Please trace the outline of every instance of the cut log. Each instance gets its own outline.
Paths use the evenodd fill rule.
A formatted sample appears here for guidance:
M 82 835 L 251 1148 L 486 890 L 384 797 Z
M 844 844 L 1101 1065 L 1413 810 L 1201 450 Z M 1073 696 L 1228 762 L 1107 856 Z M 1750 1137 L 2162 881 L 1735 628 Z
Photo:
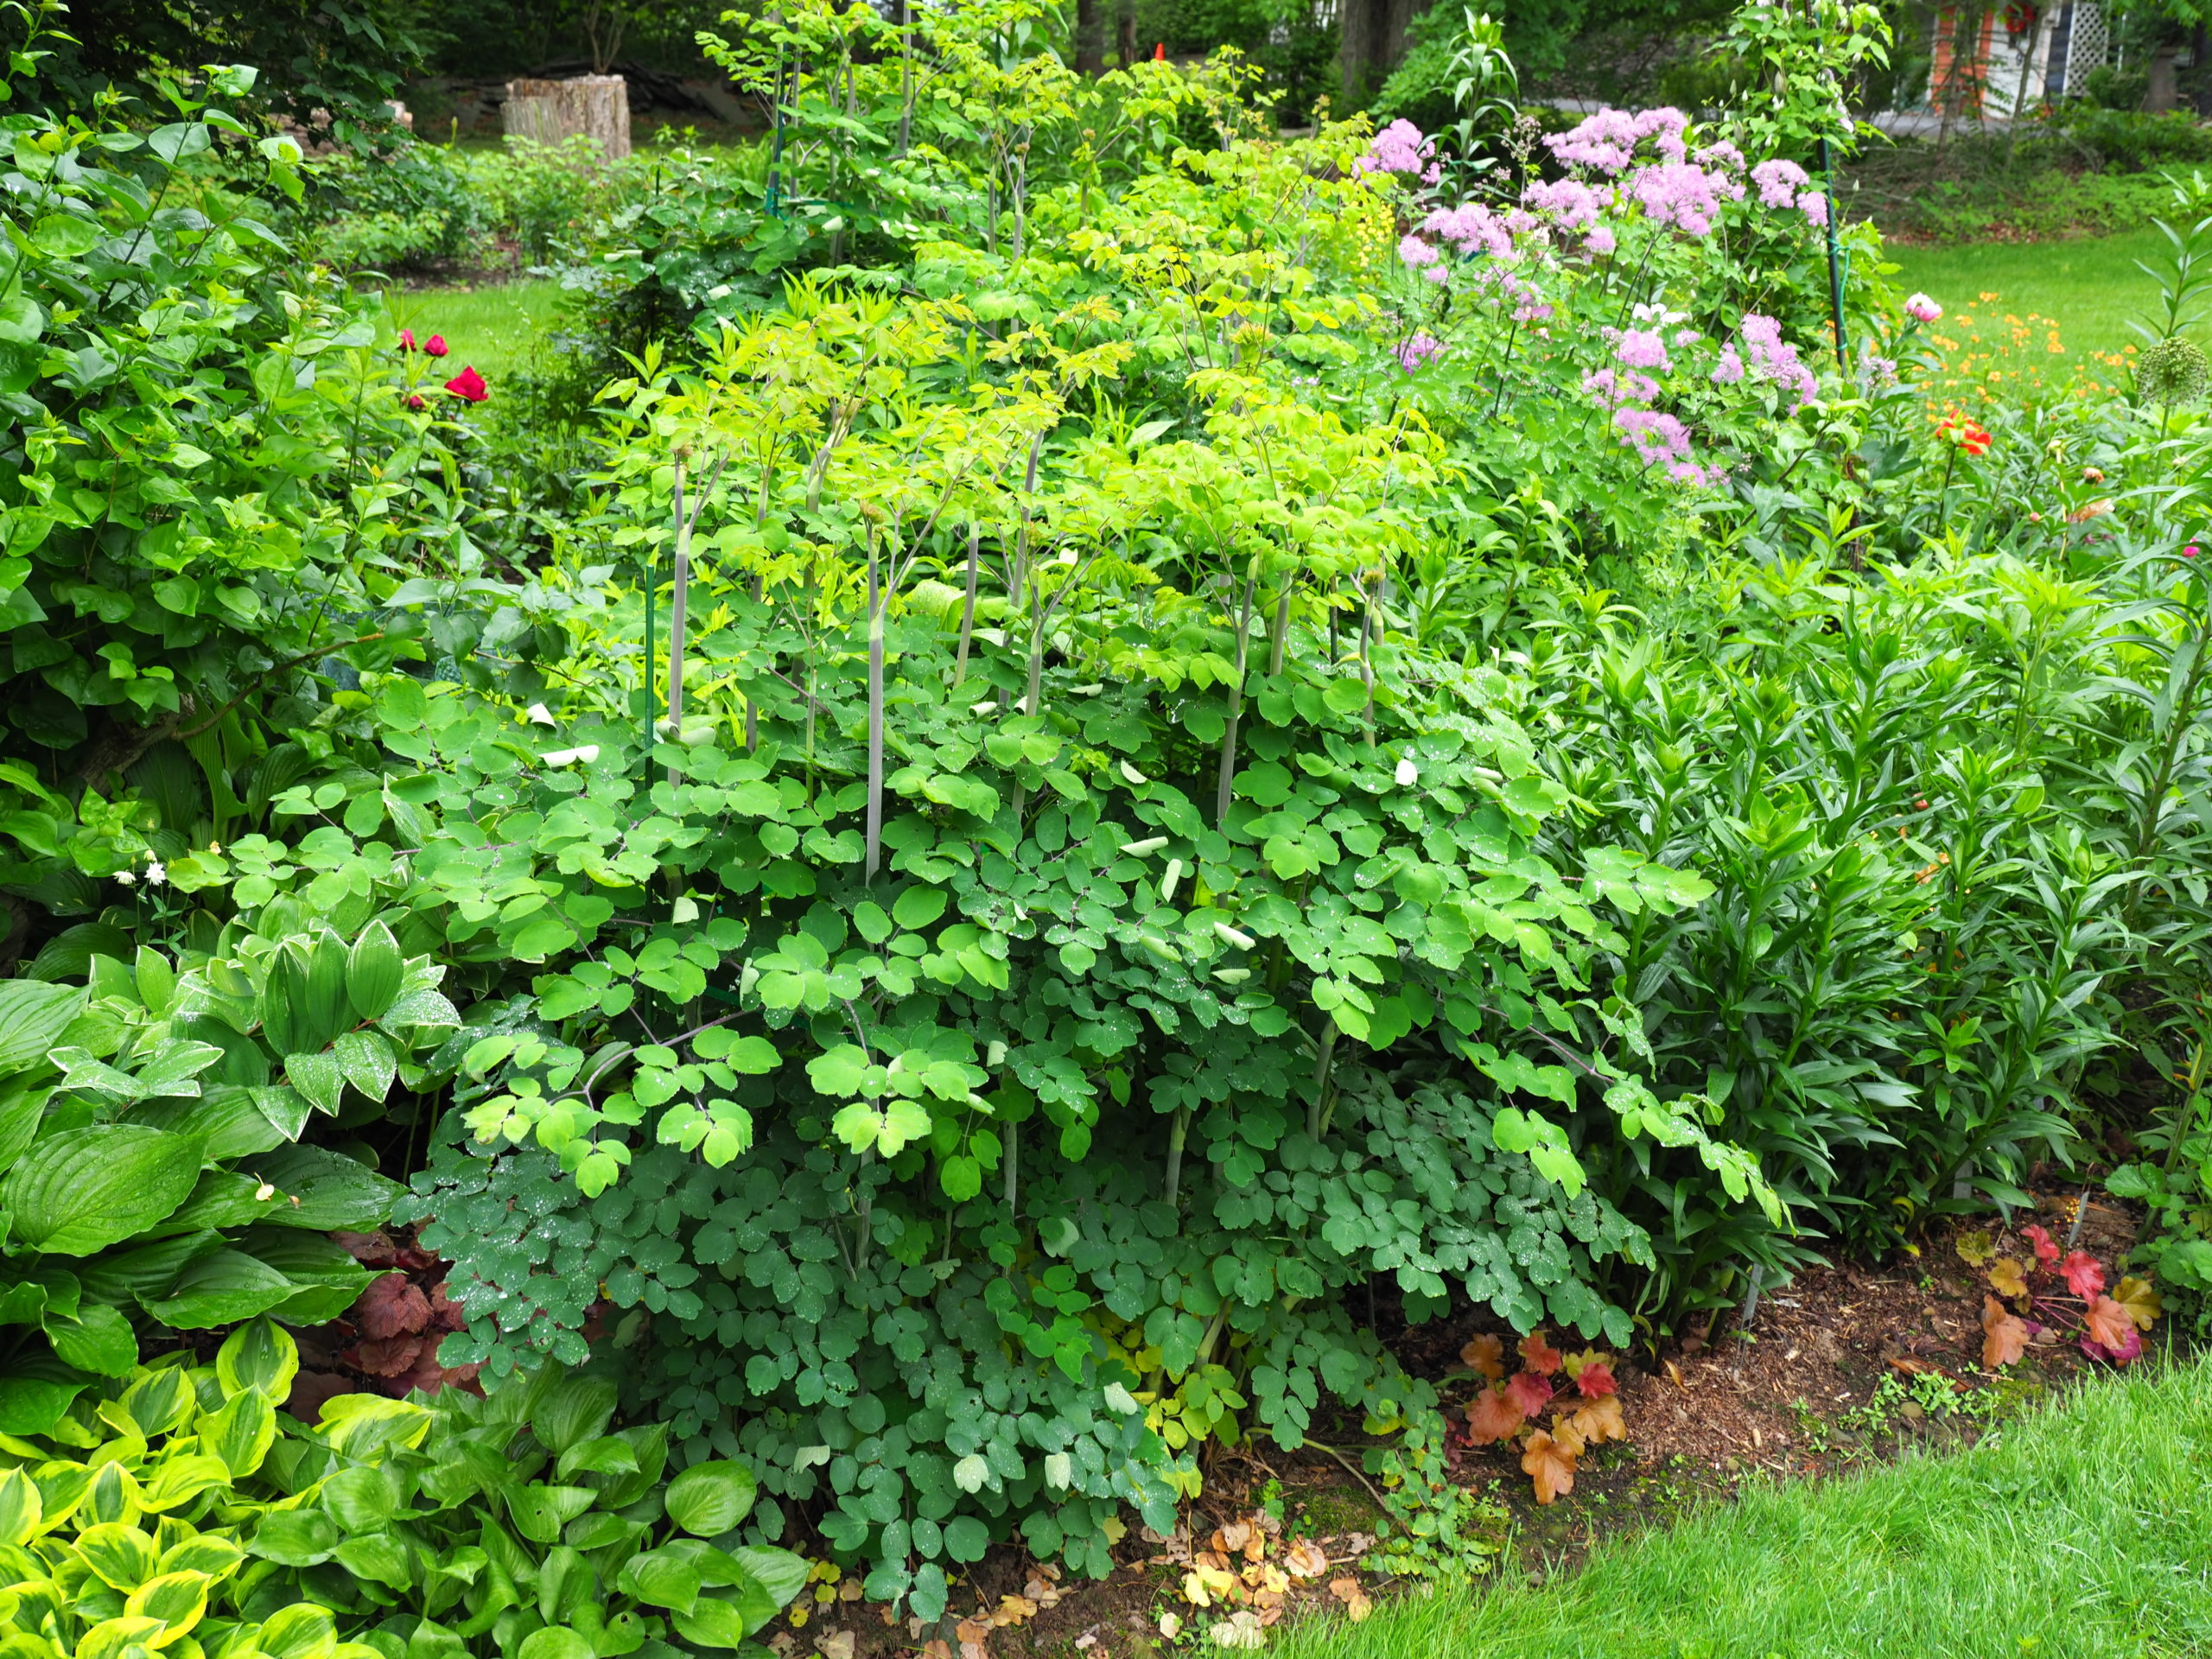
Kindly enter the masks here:
M 504 110 L 505 130 L 509 136 L 523 137 L 541 144 L 556 145 L 578 134 L 592 137 L 607 160 L 626 158 L 631 153 L 630 113 L 626 79 L 620 75 L 591 75 L 561 80 L 519 79 L 509 82 Z

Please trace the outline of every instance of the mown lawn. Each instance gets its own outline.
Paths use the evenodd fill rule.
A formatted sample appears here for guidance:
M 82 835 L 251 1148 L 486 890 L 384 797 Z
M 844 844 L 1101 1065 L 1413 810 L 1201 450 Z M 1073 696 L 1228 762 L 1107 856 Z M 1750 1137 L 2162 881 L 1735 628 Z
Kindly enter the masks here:
M 2119 352 L 2139 339 L 2126 325 L 2130 318 L 2142 316 L 2158 299 L 2156 284 L 2135 265 L 2138 259 L 2155 264 L 2167 245 L 2158 231 L 2145 230 L 2103 238 L 2042 243 L 1990 243 L 1935 246 L 1891 246 L 1887 258 L 1902 268 L 1892 282 L 1907 291 L 1923 290 L 1946 306 L 1948 321 L 1971 316 L 1988 337 L 1999 333 L 2006 315 L 2055 321 L 2067 355 Z M 2040 351 L 2047 331 L 2037 328 L 2034 343 Z
M 386 301 L 397 327 L 412 328 L 420 340 L 440 334 L 448 345 L 450 373 L 471 364 L 492 384 L 496 397 L 498 380 L 529 366 L 538 343 L 555 321 L 560 288 L 550 280 L 528 280 L 474 287 L 393 290 Z
M 2199 1363 L 2097 1380 L 1960 1455 L 1920 1457 L 1836 1481 L 1760 1487 L 1668 1529 L 1601 1544 L 1584 1568 L 1548 1585 L 1515 1584 L 1388 1604 L 1361 1626 L 1334 1621 L 1302 1625 L 1281 1644 L 1281 1659 L 2199 1659 L 2212 1653 L 2212 1364 Z

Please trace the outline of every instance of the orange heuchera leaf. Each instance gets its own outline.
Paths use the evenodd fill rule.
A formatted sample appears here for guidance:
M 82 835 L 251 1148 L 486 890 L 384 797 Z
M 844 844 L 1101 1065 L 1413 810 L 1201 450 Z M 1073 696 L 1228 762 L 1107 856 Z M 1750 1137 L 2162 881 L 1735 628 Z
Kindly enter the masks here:
M 1573 1490 L 1576 1461 L 1574 1454 L 1550 1434 L 1540 1429 L 1529 1438 L 1522 1462 L 1522 1467 L 1534 1480 L 1535 1495 L 1540 1504 L 1548 1504 Z
M 1567 1456 L 1578 1459 L 1585 1447 L 1585 1441 L 1568 1417 L 1563 1414 L 1555 1414 L 1548 1432 L 1555 1446 Z
M 1529 1414 L 1521 1402 L 1505 1389 L 1485 1389 L 1468 1408 L 1467 1420 L 1471 1438 L 1477 1443 L 1489 1443 L 1503 1440 L 1516 1432 Z
M 1462 1363 L 1485 1377 L 1494 1380 L 1502 1379 L 1503 1373 L 1502 1338 L 1493 1333 L 1484 1333 L 1475 1336 L 1462 1350 L 1460 1355 Z
M 1586 1399 L 1595 1399 L 1617 1395 L 1618 1384 L 1612 1372 L 1611 1358 L 1592 1354 L 1586 1354 L 1569 1360 L 1568 1366 L 1578 1393 Z
M 1347 1576 L 1332 1580 L 1328 1586 L 1330 1592 L 1344 1604 L 1346 1616 L 1351 1622 L 1363 1622 L 1372 1612 L 1372 1602 L 1357 1580 Z
M 1994 1243 L 1986 1231 L 1974 1231 L 1963 1235 L 1955 1243 L 1955 1250 L 1969 1267 L 1980 1267 L 1990 1262 L 1994 1255 Z
M 1585 1446 L 1599 1445 L 1612 1440 L 1626 1440 L 1626 1432 L 1620 1399 L 1616 1394 L 1586 1402 L 1567 1421 Z
M 2113 1288 L 2111 1298 L 2125 1308 L 2139 1329 L 2147 1332 L 2163 1312 L 2162 1300 L 2149 1281 L 2130 1275 L 2122 1278 Z
M 1517 1374 L 1503 1386 L 1514 1398 L 1526 1417 L 1535 1417 L 1548 1402 L 1554 1395 L 1553 1385 L 1544 1377 L 1525 1370 Z
M 2022 1265 L 2015 1257 L 1998 1257 L 1990 1266 L 1988 1276 L 1991 1284 L 2002 1296 L 2017 1297 L 2027 1294 L 2027 1287 Z
M 1520 1340 L 1518 1351 L 1527 1370 L 1541 1376 L 1552 1375 L 1560 1370 L 1564 1358 L 1559 1351 L 1549 1346 L 1540 1330 Z
M 1982 1320 L 1985 1335 L 1982 1359 L 1985 1369 L 1997 1370 L 2019 1358 L 2028 1345 L 2030 1333 L 2024 1322 L 2010 1313 L 1996 1298 L 1986 1295 Z
M 2061 1266 L 2061 1271 L 2073 1294 L 2086 1300 L 2093 1300 L 2103 1292 L 2106 1283 L 2103 1267 L 2087 1252 L 2076 1249 L 2067 1255 Z
M 2128 1349 L 2132 1338 L 2139 1343 L 2135 1323 L 2128 1310 L 2111 1297 L 2100 1294 L 2090 1301 L 2086 1316 L 2087 1334 L 2094 1341 L 2114 1351 Z

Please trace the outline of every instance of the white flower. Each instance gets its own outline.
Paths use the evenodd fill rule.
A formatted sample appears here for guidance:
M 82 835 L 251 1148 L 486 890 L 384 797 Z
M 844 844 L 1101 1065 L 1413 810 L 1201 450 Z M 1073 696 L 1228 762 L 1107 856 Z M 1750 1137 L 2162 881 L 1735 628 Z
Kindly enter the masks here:
M 164 883 L 166 877 L 165 867 L 157 859 L 149 856 L 145 878 L 149 886 L 158 886 Z
M 588 764 L 596 760 L 601 752 L 600 745 L 591 744 L 568 749 L 546 752 L 540 757 L 548 766 L 563 767 L 580 762 Z
M 137 877 L 130 871 L 126 869 L 117 873 L 115 879 L 121 884 L 127 887 L 135 885 Z
M 275 1196 L 276 1189 L 272 1184 L 262 1179 L 256 1189 L 255 1198 L 257 1202 L 266 1202 Z
M 530 722 L 551 727 L 556 724 L 555 718 L 543 702 L 531 704 L 526 711 L 526 720 Z
M 1409 758 L 1401 758 L 1397 763 L 1395 772 L 1395 782 L 1401 786 L 1411 786 L 1418 780 L 1418 769 L 1414 761 Z

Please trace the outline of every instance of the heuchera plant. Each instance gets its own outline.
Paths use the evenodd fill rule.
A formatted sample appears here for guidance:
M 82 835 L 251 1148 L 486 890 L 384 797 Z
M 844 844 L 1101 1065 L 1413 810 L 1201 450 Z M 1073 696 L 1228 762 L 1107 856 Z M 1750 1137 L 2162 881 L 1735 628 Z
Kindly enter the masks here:
M 1523 1471 L 1531 1477 L 1538 1503 L 1547 1504 L 1572 1490 L 1580 1454 L 1589 1447 L 1626 1438 L 1612 1357 L 1594 1349 L 1569 1355 L 1552 1347 L 1541 1329 L 1519 1341 L 1516 1351 L 1522 1365 L 1510 1379 L 1505 1376 L 1503 1340 L 1495 1334 L 1477 1335 L 1462 1351 L 1462 1361 L 1488 1381 L 1454 1427 L 1452 1439 L 1458 1445 L 1518 1444 Z M 1537 1426 L 1548 1407 L 1552 1413 L 1549 1428 Z
M 1962 1259 L 1982 1273 L 1994 1294 L 1985 1294 L 1983 1364 L 1993 1370 L 2013 1363 L 2024 1353 L 2031 1341 L 2046 1332 L 2075 1336 L 2084 1355 L 2124 1365 L 2143 1353 L 2142 1338 L 2164 1311 L 2157 1292 L 2145 1280 L 2124 1276 L 2107 1292 L 2107 1268 L 2086 1250 L 2064 1249 L 2039 1224 L 2029 1224 L 2018 1233 L 2023 1250 L 1999 1255 L 2005 1234 L 1967 1233 L 1955 1246 Z

